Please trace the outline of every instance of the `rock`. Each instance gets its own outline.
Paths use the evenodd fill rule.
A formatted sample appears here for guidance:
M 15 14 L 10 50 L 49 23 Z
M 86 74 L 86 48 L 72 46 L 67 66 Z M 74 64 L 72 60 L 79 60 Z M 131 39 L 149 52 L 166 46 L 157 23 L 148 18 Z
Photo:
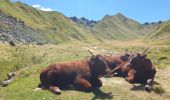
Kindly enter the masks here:
M 12 72 L 8 74 L 8 79 L 5 80 L 1 82 L 1 83 L 3 87 L 7 86 L 15 79 L 16 73 L 14 72 Z
M 11 77 L 13 78 L 3 81 L 1 82 L 3 83 L 1 83 L 3 87 L 5 87 L 9 85 L 14 79 L 14 77 Z
M 79 24 L 81 24 L 85 26 L 91 27 L 95 25 L 97 22 L 98 21 L 90 20 L 89 20 L 83 17 L 81 18 L 74 17 L 70 17 L 71 20 Z
M 40 31 L 39 33 L 38 31 L 33 29 L 28 26 L 22 21 L 10 16 L 2 13 L 1 11 L 0 14 L 0 34 L 1 32 L 0 37 L 0 41 L 4 41 L 8 42 L 13 41 L 15 43 L 21 42 L 22 43 L 40 43 L 38 42 L 46 43 L 46 41 L 40 37 L 42 36 L 39 35 Z

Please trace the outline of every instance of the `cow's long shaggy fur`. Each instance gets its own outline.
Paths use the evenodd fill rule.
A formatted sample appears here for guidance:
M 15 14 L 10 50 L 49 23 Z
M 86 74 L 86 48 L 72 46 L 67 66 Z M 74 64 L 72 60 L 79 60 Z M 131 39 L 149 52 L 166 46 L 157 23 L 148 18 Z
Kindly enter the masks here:
M 141 53 L 143 54 L 138 53 L 134 53 L 130 52 L 132 53 L 126 53 L 122 55 L 111 55 L 109 56 L 103 55 L 103 57 L 105 60 L 108 66 L 108 67 L 112 69 L 108 75 L 110 77 L 117 75 L 115 76 L 120 76 L 125 77 L 126 80 L 131 83 L 137 82 L 138 83 L 146 84 L 145 89 L 148 91 L 152 90 L 151 89 L 150 85 L 151 86 L 154 79 L 154 77 L 156 73 L 156 69 L 154 65 L 153 64 L 150 59 L 146 58 L 147 54 Z M 147 48 L 145 51 L 146 52 Z
M 43 86 L 55 93 L 60 93 L 60 88 L 67 86 L 71 84 L 75 86 L 77 89 L 82 90 L 88 90 L 92 88 L 99 87 L 103 84 L 102 83 L 98 78 L 106 73 L 106 71 L 108 68 L 106 63 L 102 56 L 99 55 L 91 57 L 89 60 L 82 60 L 67 62 L 54 64 L 50 65 L 46 68 L 42 70 L 40 76 L 41 86 Z
M 146 84 L 146 90 L 150 91 L 150 86 L 151 86 L 154 79 L 154 77 L 156 73 L 156 69 L 154 65 L 153 64 L 150 59 L 146 58 L 147 55 L 146 54 L 134 53 L 130 53 L 124 58 L 128 57 L 128 59 L 124 60 L 121 59 L 121 56 L 117 57 L 118 56 L 114 57 L 111 57 L 113 62 L 117 61 L 112 59 L 117 59 L 120 63 L 118 64 L 117 62 L 117 66 L 111 71 L 112 73 L 113 74 L 118 72 L 120 73 L 121 71 L 121 75 L 129 82 L 132 83 L 136 82 L 139 83 Z

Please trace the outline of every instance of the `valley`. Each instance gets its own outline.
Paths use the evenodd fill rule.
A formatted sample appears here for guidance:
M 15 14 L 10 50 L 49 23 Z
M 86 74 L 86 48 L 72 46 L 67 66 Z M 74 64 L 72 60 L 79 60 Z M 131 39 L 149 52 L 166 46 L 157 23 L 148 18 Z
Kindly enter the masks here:
M 170 96 L 170 81 L 169 77 L 170 65 L 170 21 L 147 22 L 143 24 L 120 13 L 113 15 L 105 15 L 102 19 L 97 21 L 84 18 L 68 17 L 60 12 L 54 11 L 45 11 L 39 10 L 21 2 L 12 2 L 9 0 L 0 0 L 0 71 L 0 82 L 4 81 L 12 71 L 16 72 L 16 76 L 13 82 L 6 87 L 0 87 L 0 100 L 53 100 L 57 99 L 61 100 L 74 99 L 91 100 L 100 99 L 133 100 L 169 100 Z M 49 64 L 67 61 L 85 59 L 89 59 L 91 56 L 88 51 L 89 50 L 96 54 L 104 54 L 108 55 L 113 54 L 120 54 L 124 53 L 126 49 L 133 52 L 141 52 L 148 47 L 150 47 L 150 51 L 148 53 L 148 58 L 156 65 L 157 73 L 155 79 L 155 83 L 150 93 L 144 90 L 144 85 L 138 84 L 130 84 L 121 77 L 101 78 L 103 85 L 100 89 L 95 89 L 88 93 L 74 90 L 74 89 L 63 90 L 61 95 L 56 95 L 47 90 L 36 90 L 39 83 L 39 75 L 41 70 L 49 65 Z M 8 43 L 12 41 L 17 46 L 12 46 Z

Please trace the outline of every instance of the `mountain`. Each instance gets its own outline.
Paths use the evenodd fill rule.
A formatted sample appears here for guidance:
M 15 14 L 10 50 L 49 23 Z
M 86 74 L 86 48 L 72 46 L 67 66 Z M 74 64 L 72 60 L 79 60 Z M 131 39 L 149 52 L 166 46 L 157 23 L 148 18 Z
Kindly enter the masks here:
M 162 44 L 170 44 L 170 20 L 168 21 L 166 21 L 162 23 L 158 26 L 154 29 L 156 30 L 153 30 L 152 35 L 151 33 L 148 37 L 147 35 L 147 39 L 154 41 L 155 43 Z
M 0 32 L 3 33 L 7 33 L 6 36 L 1 34 L 0 37 L 0 41 L 8 41 L 12 39 L 21 42 L 26 42 L 47 43 L 45 42 L 52 43 L 63 43 L 68 42 L 66 43 L 75 42 L 86 42 L 90 43 L 97 42 L 103 42 L 109 40 L 117 40 L 124 41 L 145 38 L 147 35 L 147 38 L 152 39 L 156 39 L 154 38 L 158 36 L 161 37 L 165 35 L 157 35 L 160 34 L 168 34 L 167 28 L 169 26 L 168 22 L 164 22 L 159 24 L 147 23 L 143 24 L 143 25 L 132 19 L 127 17 L 120 13 L 117 14 L 113 16 L 107 15 L 102 19 L 98 21 L 89 20 L 83 17 L 81 18 L 74 17 L 70 17 L 70 18 L 65 16 L 61 13 L 56 11 L 49 11 L 51 12 L 43 11 L 39 10 L 28 5 L 20 2 L 12 2 L 8 0 L 1 0 L 0 3 Z M 8 20 L 8 23 L 3 22 L 4 20 Z M 12 25 L 9 24 L 12 23 Z
M 98 21 L 90 20 L 89 20 L 83 17 L 79 18 L 78 18 L 74 16 L 75 17 L 69 17 L 71 20 L 79 24 L 81 24 L 87 27 L 91 27 L 95 25 L 97 22 Z
M 93 29 L 97 31 L 97 32 L 100 31 L 100 32 L 105 34 L 105 36 L 103 37 L 110 39 L 112 38 L 118 40 L 127 40 L 136 38 L 140 38 L 143 34 L 146 34 L 145 30 L 144 32 L 144 27 L 139 23 L 138 22 L 126 17 L 120 13 L 117 14 L 113 16 L 107 15 L 100 21 L 94 26 L 93 25 Z
M 148 37 L 148 35 L 151 35 L 154 30 L 162 24 L 165 22 L 163 21 L 159 21 L 157 22 L 146 22 L 142 24 L 146 31 L 147 30 L 148 30 L 147 33 L 146 35 L 145 33 L 145 37 Z
M 17 19 L 17 20 L 21 20 L 28 26 L 37 31 L 38 31 L 39 35 L 40 35 L 47 41 L 51 43 L 59 43 L 73 41 L 79 41 L 88 42 L 99 41 L 100 38 L 95 35 L 96 34 L 91 33 L 91 31 L 85 27 L 79 25 L 68 18 L 59 12 L 54 11 L 50 12 L 47 12 L 39 10 L 27 5 L 20 2 L 14 2 L 16 3 L 11 2 L 8 0 L 1 0 L 0 3 L 0 7 L 1 13 L 3 13 L 13 17 Z

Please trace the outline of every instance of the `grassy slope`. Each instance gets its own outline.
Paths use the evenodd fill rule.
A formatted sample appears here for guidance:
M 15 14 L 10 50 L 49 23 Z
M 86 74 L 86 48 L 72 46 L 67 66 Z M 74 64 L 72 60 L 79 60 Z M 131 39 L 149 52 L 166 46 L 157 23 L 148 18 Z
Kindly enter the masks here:
M 139 38 L 139 36 L 141 36 L 147 33 L 146 32 L 146 31 L 143 26 L 139 23 L 131 19 L 127 18 L 123 15 L 119 13 L 117 15 L 113 16 L 106 16 L 98 23 L 94 26 L 94 30 L 98 31 L 102 31 L 100 32 L 107 34 L 103 37 L 107 38 L 111 38 L 119 40 L 119 39 L 122 40 L 126 40 L 130 39 Z M 103 33 L 102 35 L 104 35 Z
M 67 18 L 62 14 L 58 12 L 47 12 L 41 11 L 20 2 L 12 3 L 7 0 L 4 0 L 0 1 L 0 7 L 1 11 L 12 16 L 22 20 L 29 26 L 42 32 L 40 33 L 43 33 L 39 35 L 41 35 L 47 39 L 48 41 L 56 43 L 63 42 L 76 41 L 95 42 L 99 41 L 102 42 L 105 40 L 129 40 L 139 38 L 144 35 L 146 35 L 146 33 L 150 31 L 150 28 L 144 27 L 142 25 L 135 21 L 131 19 L 127 18 L 121 14 L 120 13 L 114 16 L 108 16 L 104 18 L 91 29 L 75 23 L 69 19 Z
M 84 27 L 78 25 L 67 18 L 62 14 L 58 12 L 46 12 L 38 10 L 25 4 L 19 3 L 21 2 L 12 3 L 7 0 L 3 0 L 1 1 L 0 2 L 0 8 L 3 13 L 5 13 L 22 20 L 29 26 L 35 29 L 39 30 L 44 34 L 40 34 L 42 35 L 48 40 L 52 42 L 65 42 L 74 40 L 83 41 L 98 41 L 98 38 L 97 38 L 92 34 L 90 30 L 89 30 Z
M 170 21 L 166 21 L 168 22 L 165 22 L 156 28 L 148 38 L 149 39 L 153 40 L 154 43 L 157 44 L 155 43 L 160 44 L 170 44 Z
M 113 43 L 103 44 L 71 44 L 49 45 L 38 46 L 30 45 L 19 45 L 16 47 L 11 47 L 6 44 L 0 44 L 0 55 L 1 53 L 0 61 L 6 59 L 10 62 L 5 65 L 1 64 L 0 72 L 8 71 L 13 65 L 13 61 L 8 60 L 10 59 L 14 60 L 17 56 L 16 64 L 24 65 L 17 73 L 17 77 L 13 83 L 7 87 L 0 87 L 0 99 L 9 100 L 13 99 L 18 100 L 37 100 L 46 99 L 50 100 L 59 99 L 66 100 L 71 99 L 83 99 L 87 100 L 95 98 L 102 99 L 109 99 L 111 96 L 104 94 L 107 93 L 112 92 L 113 96 L 113 99 L 120 99 L 137 100 L 135 99 L 142 100 L 150 99 L 159 100 L 167 100 L 170 96 L 170 88 L 169 81 L 170 73 L 169 75 L 170 67 L 170 62 L 169 64 L 170 56 L 170 47 L 158 46 L 153 46 L 151 51 L 149 54 L 149 58 L 151 58 L 156 65 L 157 69 L 157 73 L 155 79 L 161 85 L 154 85 L 155 90 L 150 93 L 145 92 L 140 84 L 133 84 L 138 87 L 133 87 L 133 85 L 128 83 L 122 78 L 109 78 L 111 79 L 102 78 L 103 83 L 103 87 L 99 89 L 93 90 L 92 92 L 86 93 L 78 91 L 72 90 L 68 90 L 62 91 L 62 95 L 57 96 L 50 92 L 46 90 L 42 90 L 36 91 L 34 90 L 39 83 L 39 74 L 41 70 L 49 64 L 56 62 L 60 62 L 64 61 L 80 59 L 87 59 L 90 54 L 86 51 L 89 49 L 93 50 L 97 53 L 120 52 L 124 51 L 125 48 L 129 48 L 131 50 L 138 50 L 146 48 L 148 45 L 138 42 L 134 43 L 136 44 L 124 43 L 120 43 L 113 45 Z M 159 91 L 160 92 L 162 89 L 166 92 L 160 95 L 154 92 Z M 24 57 L 22 61 L 20 61 L 21 55 L 27 55 L 29 56 Z M 141 43 L 141 47 L 137 46 Z M 160 48 L 158 52 L 157 48 Z M 125 46 L 125 44 L 130 44 L 128 45 Z

